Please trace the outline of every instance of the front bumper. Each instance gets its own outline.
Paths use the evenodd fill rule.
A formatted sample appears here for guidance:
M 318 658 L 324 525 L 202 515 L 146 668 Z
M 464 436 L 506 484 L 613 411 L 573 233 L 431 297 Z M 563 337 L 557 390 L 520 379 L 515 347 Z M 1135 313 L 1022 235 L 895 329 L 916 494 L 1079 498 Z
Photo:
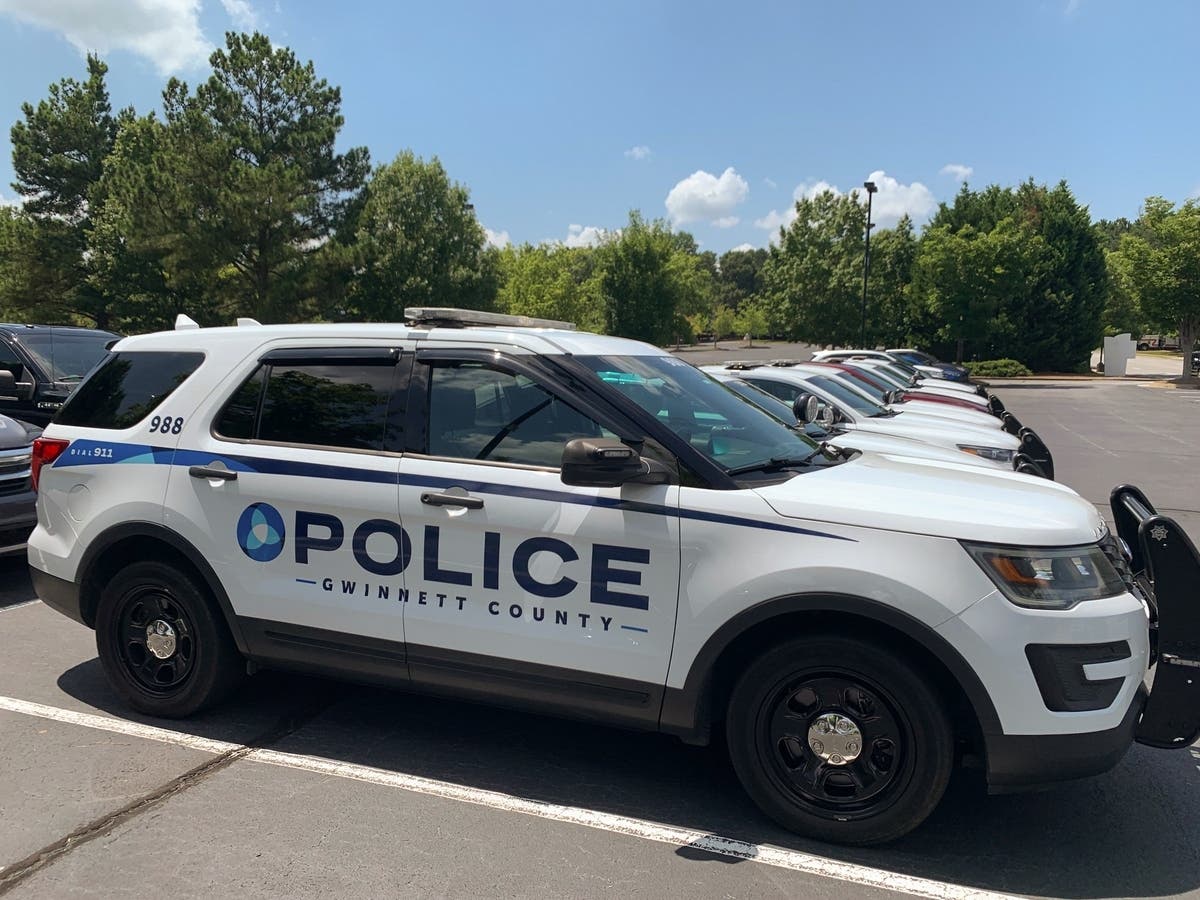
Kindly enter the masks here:
M 1176 521 L 1160 514 L 1139 489 L 1125 484 L 1113 490 L 1110 501 L 1117 532 L 1129 551 L 1129 566 L 1121 573 L 1133 581 L 1150 606 L 1152 658 L 1157 660 L 1152 691 L 1136 728 L 1135 739 L 1140 743 L 1159 748 L 1188 747 L 1200 737 L 1200 598 L 1196 597 L 1200 583 L 1200 553 Z

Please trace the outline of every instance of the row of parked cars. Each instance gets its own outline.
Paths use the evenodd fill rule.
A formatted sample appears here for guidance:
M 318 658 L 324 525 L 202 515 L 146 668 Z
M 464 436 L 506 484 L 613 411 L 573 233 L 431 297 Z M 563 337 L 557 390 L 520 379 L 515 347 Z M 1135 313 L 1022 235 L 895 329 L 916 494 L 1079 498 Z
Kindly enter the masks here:
M 810 436 L 836 448 L 884 453 L 955 463 L 1012 470 L 1054 479 L 1054 457 L 1037 433 L 1022 424 L 987 387 L 966 380 L 963 369 L 946 378 L 944 364 L 911 349 L 881 351 L 852 349 L 821 351 L 810 360 L 736 361 L 703 367 L 706 372 L 772 414 L 788 422 L 798 421 Z

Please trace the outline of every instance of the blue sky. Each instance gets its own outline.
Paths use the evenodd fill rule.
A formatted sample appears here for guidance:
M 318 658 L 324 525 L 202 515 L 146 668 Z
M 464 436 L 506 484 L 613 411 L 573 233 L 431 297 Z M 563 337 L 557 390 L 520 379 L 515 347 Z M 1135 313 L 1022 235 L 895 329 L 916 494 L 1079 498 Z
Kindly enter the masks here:
M 923 222 L 939 200 L 951 199 L 964 175 L 973 186 L 1065 179 L 1096 217 L 1135 216 L 1145 195 L 1160 194 L 1180 201 L 1200 190 L 1194 41 L 1200 24 L 1200 5 L 1182 0 L 1142 3 L 1107 0 L 1009 0 L 1005 2 L 686 2 L 530 3 L 249 0 L 0 0 L 0 123 L 6 130 L 20 115 L 20 102 L 42 98 L 52 80 L 83 73 L 82 48 L 98 49 L 109 64 L 113 104 L 155 109 L 168 72 L 193 83 L 206 76 L 205 54 L 227 29 L 256 25 L 342 88 L 346 124 L 340 143 L 367 145 L 376 164 L 406 148 L 441 159 L 452 177 L 470 187 L 479 218 L 499 240 L 587 242 L 600 230 L 619 227 L 632 207 L 693 232 L 706 250 L 766 244 L 798 195 L 829 184 L 844 192 L 876 175 L 875 217 L 887 226 L 906 210 Z M 12 201 L 8 147 L 0 160 L 0 199 Z

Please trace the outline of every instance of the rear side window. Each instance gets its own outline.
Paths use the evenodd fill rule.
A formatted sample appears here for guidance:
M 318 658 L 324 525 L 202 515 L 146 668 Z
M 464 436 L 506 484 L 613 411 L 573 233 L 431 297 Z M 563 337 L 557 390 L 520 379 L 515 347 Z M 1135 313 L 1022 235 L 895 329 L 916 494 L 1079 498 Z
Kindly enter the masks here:
M 390 359 L 387 364 L 369 363 L 332 364 L 298 363 L 264 364 L 231 397 L 214 424 L 217 435 L 227 438 L 313 446 L 376 451 L 402 446 L 399 414 L 391 407 L 398 398 L 395 388 L 396 366 Z
M 152 412 L 184 382 L 203 362 L 204 354 L 196 352 L 130 351 L 109 354 L 71 395 L 54 419 L 55 424 L 108 429 L 125 429 L 137 424 Z

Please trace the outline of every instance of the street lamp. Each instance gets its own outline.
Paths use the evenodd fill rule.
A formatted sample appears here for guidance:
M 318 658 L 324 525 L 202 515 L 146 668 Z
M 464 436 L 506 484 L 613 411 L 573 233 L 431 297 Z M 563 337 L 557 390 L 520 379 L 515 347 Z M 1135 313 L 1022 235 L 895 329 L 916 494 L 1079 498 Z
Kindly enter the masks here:
M 865 338 L 868 279 L 870 266 L 870 232 L 873 226 L 871 222 L 872 200 L 873 195 L 877 190 L 876 184 L 872 181 L 866 181 L 863 185 L 868 194 L 868 207 L 866 228 L 863 283 L 861 312 L 860 348 L 866 349 L 866 342 Z

